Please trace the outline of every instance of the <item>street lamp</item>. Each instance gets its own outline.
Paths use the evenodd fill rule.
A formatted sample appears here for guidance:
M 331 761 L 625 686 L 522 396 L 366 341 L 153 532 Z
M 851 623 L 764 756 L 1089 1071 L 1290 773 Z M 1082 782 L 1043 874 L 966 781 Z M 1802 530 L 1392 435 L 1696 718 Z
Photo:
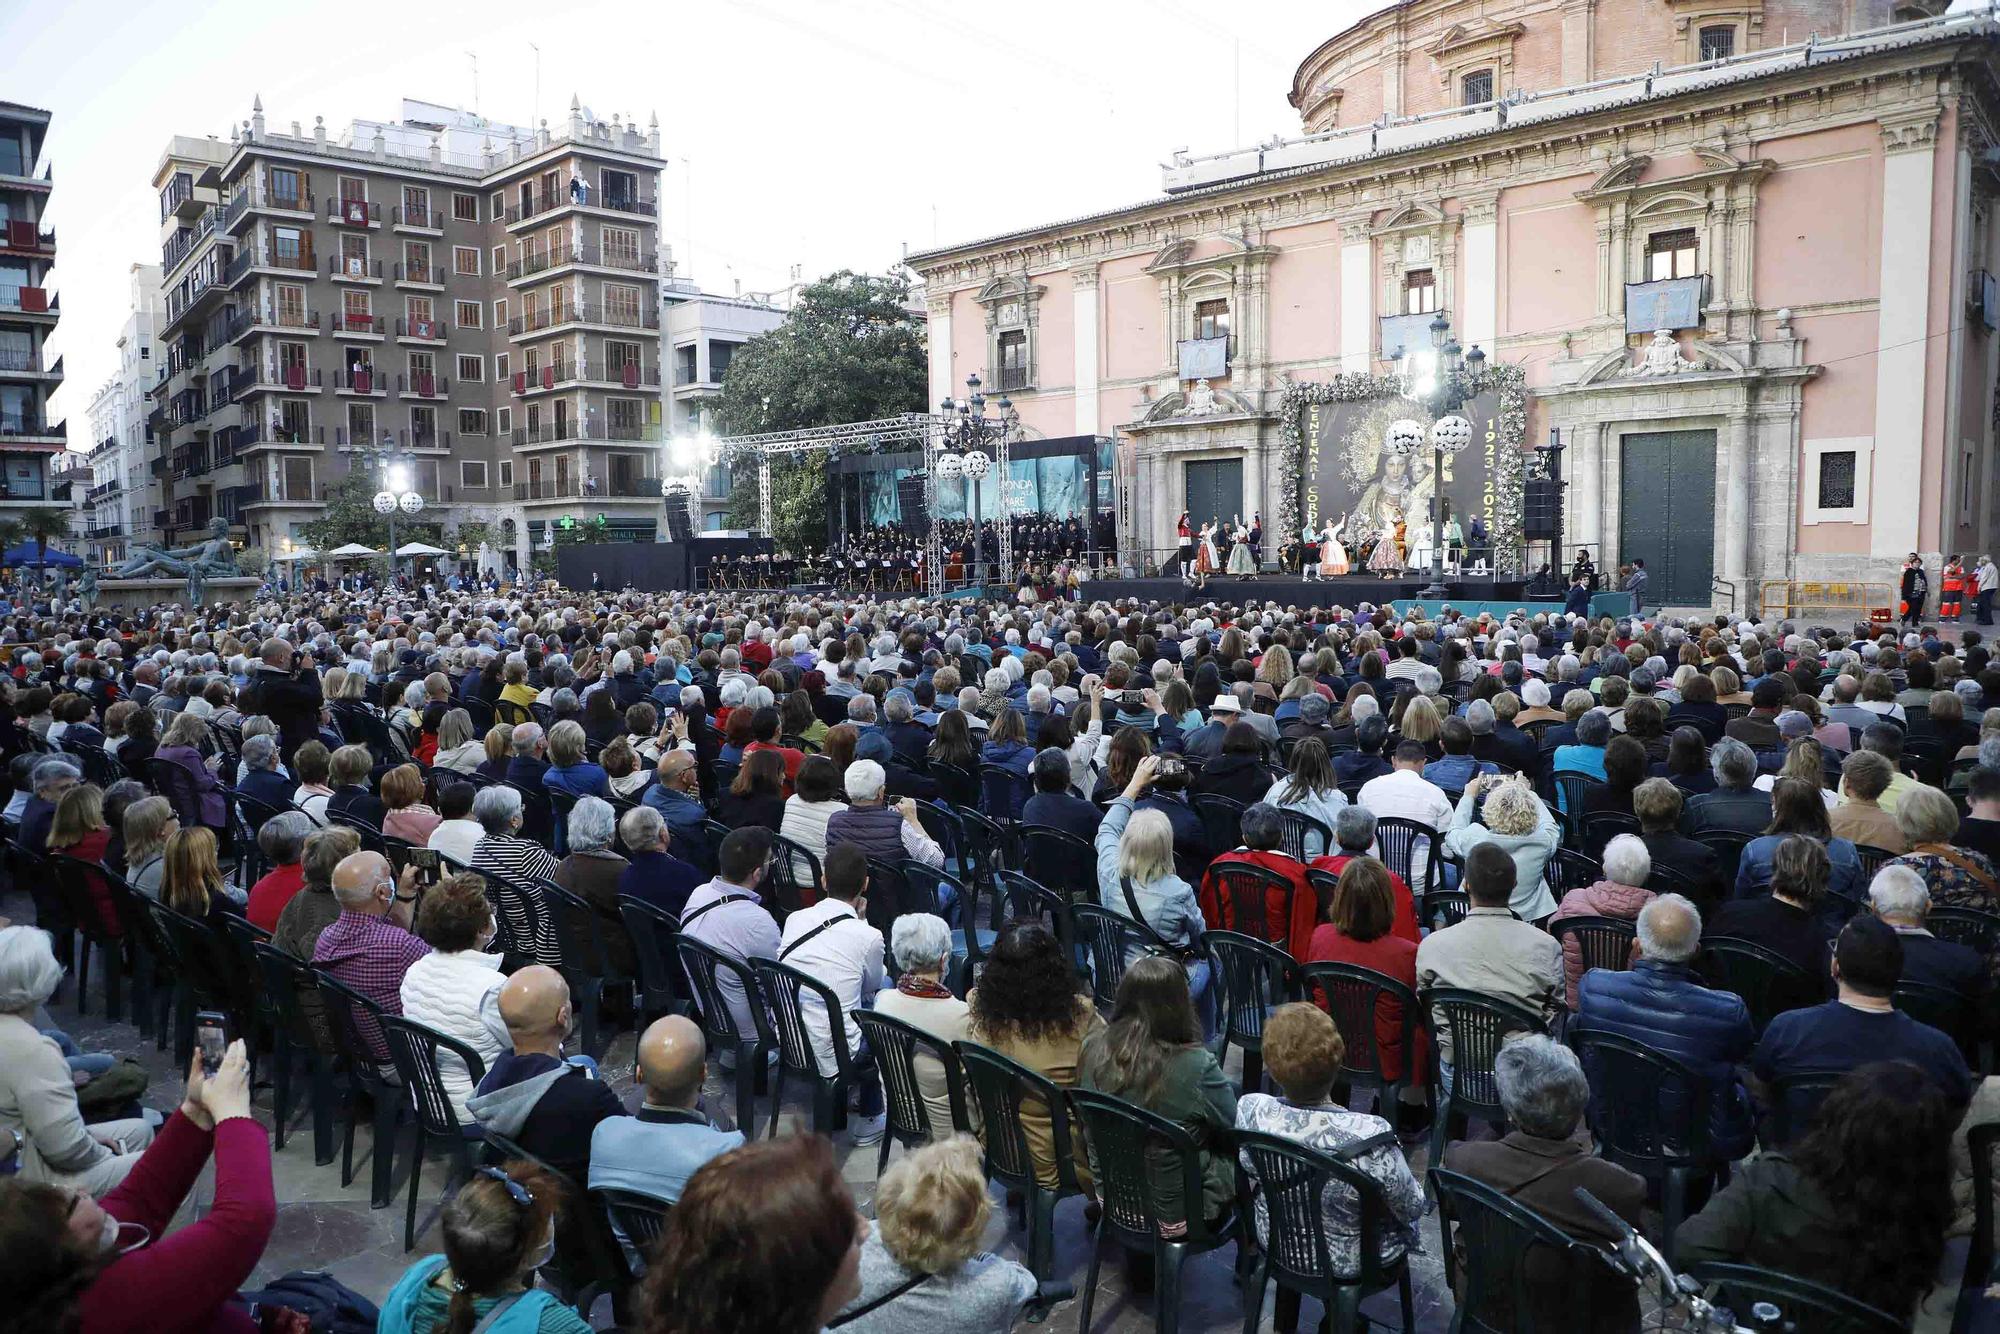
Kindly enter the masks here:
M 989 416 L 989 401 L 981 389 L 981 378 L 975 373 L 966 378 L 967 395 L 961 399 L 946 398 L 939 404 L 944 417 L 942 451 L 934 461 L 936 475 L 943 480 L 963 476 L 970 484 L 972 495 L 971 513 L 974 544 L 975 578 L 980 578 L 977 568 L 984 558 L 979 536 L 980 510 L 980 483 L 998 462 L 1004 462 L 1007 437 L 1018 426 L 1019 416 L 1010 400 L 1003 395 L 990 402 L 995 412 Z M 1004 514 L 998 525 L 998 557 L 1004 578 L 1012 564 L 1011 526 Z M 1001 481 L 1004 495 L 1005 471 L 1003 466 Z
M 661 493 L 669 505 L 676 503 L 676 493 L 683 492 L 688 496 L 690 525 L 693 520 L 692 498 L 699 494 L 704 472 L 716 466 L 721 456 L 721 445 L 705 427 L 693 435 L 676 436 L 668 442 L 664 455 L 660 485 Z
M 1446 500 L 1442 490 L 1446 455 L 1458 455 L 1470 445 L 1474 427 L 1460 411 L 1483 387 L 1485 355 L 1477 345 L 1465 351 L 1452 336 L 1449 319 L 1440 312 L 1429 324 L 1433 352 L 1428 364 L 1408 378 L 1410 395 L 1423 400 L 1435 418 L 1427 434 L 1433 455 L 1432 489 L 1429 503 L 1432 535 L 1430 582 L 1418 596 L 1439 600 L 1446 596 L 1444 561 L 1443 511 Z M 1393 424 L 1384 442 L 1389 451 L 1408 458 L 1423 446 L 1427 435 L 1415 422 L 1399 421 Z
M 384 489 L 378 491 L 373 498 L 373 508 L 388 519 L 388 542 L 392 581 L 396 570 L 396 517 L 398 513 L 414 516 L 424 509 L 424 497 L 413 488 L 408 460 L 400 456 L 384 454 L 382 458 Z

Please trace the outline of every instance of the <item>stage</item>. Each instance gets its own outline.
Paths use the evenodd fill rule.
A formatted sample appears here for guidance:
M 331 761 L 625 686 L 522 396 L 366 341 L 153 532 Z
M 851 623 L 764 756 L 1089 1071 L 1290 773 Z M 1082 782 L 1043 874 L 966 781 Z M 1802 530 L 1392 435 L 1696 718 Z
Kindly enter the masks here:
M 1475 579 L 1447 580 L 1447 596 L 1443 603 L 1418 598 L 1429 580 L 1355 576 L 1307 580 L 1295 576 L 1268 574 L 1245 579 L 1211 576 L 1200 590 L 1176 578 L 1140 578 L 1085 581 L 1079 588 L 1083 602 L 1129 599 L 1186 605 L 1210 602 L 1237 603 L 1254 600 L 1312 609 L 1339 607 L 1354 610 L 1364 601 L 1374 606 L 1393 605 L 1402 611 L 1418 605 L 1434 616 L 1442 604 L 1473 615 L 1486 610 L 1498 615 L 1524 609 L 1530 612 L 1561 612 L 1562 599 L 1527 600 L 1524 580 Z M 1630 594 L 1598 593 L 1592 596 L 1592 615 L 1629 615 Z

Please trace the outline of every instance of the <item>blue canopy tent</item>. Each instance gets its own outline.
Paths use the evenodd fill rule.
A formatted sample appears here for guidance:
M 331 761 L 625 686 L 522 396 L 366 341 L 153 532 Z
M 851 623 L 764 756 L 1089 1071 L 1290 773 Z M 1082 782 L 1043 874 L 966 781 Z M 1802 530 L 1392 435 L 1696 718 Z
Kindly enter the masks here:
M 41 560 L 36 543 L 29 539 L 0 554 L 0 563 L 10 567 L 45 564 L 49 566 L 80 567 L 85 563 L 80 558 L 50 546 L 46 553 L 46 560 Z

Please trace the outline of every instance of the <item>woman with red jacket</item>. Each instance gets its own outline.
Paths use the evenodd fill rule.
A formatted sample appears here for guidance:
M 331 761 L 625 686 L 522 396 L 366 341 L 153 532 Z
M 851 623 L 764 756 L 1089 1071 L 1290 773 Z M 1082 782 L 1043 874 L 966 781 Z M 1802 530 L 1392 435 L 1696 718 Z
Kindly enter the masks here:
M 1374 857 L 1354 856 L 1348 860 L 1325 912 L 1325 921 L 1314 930 L 1305 958 L 1306 963 L 1339 963 L 1372 970 L 1415 991 L 1417 945 L 1392 931 L 1395 913 L 1391 871 Z M 1422 1028 L 1414 1028 L 1406 1051 L 1404 1004 L 1385 995 L 1376 1002 L 1375 1043 L 1381 1072 L 1387 1081 L 1407 1081 L 1404 1093 L 1412 1098 L 1422 1083 L 1427 1065 L 1427 1046 Z M 1353 1036 L 1349 1036 L 1350 1054 L 1361 1049 Z
M 250 1334 L 259 1328 L 233 1300 L 268 1243 L 276 1212 L 266 1131 L 251 1115 L 248 1063 L 242 1041 L 232 1043 L 215 1076 L 204 1078 L 199 1052 L 190 1066 L 186 1098 L 124 1180 L 98 1204 L 85 1191 L 8 1179 L 0 1192 L 0 1332 L 74 1329 L 81 1334 Z M 168 1228 L 213 1150 L 217 1165 L 213 1204 L 199 1219 L 169 1234 Z

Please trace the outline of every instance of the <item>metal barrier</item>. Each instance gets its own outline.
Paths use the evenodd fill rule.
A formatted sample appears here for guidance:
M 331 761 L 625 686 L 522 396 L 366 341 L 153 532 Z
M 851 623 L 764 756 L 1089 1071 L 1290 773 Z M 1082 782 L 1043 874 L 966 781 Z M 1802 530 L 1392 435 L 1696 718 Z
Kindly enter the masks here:
M 1759 614 L 1764 619 L 1817 616 L 1843 617 L 1848 622 L 1892 623 L 1896 618 L 1898 592 L 1892 584 L 1872 582 L 1767 580 L 1761 584 L 1759 592 Z

